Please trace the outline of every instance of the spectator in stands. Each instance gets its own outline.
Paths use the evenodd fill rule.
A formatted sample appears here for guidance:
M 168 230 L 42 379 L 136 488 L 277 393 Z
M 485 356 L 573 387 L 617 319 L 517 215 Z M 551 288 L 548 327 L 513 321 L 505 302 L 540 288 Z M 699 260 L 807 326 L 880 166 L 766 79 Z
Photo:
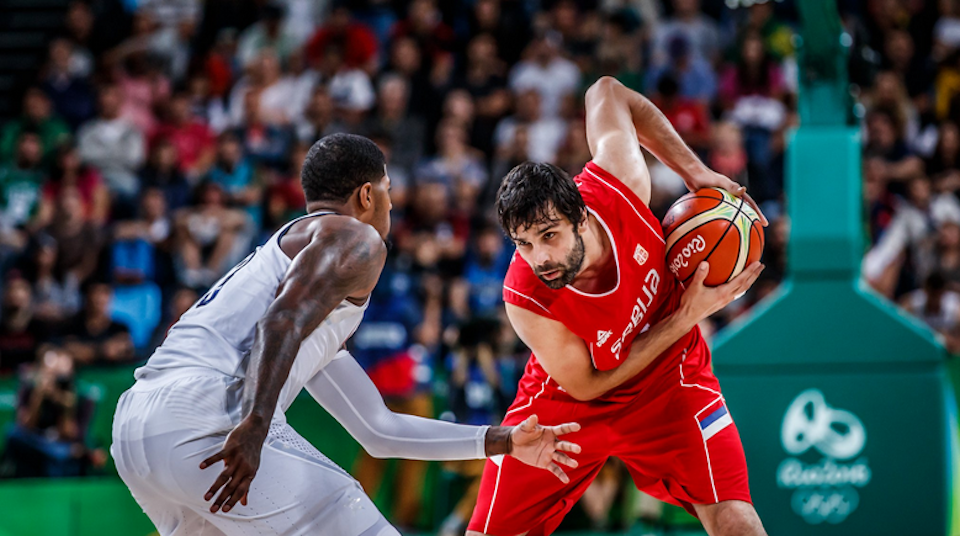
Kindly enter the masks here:
M 65 325 L 62 333 L 63 347 L 79 365 L 95 365 L 130 362 L 134 357 L 134 349 L 129 329 L 126 325 L 112 320 L 110 307 L 113 293 L 112 289 L 107 283 L 95 281 L 86 285 L 84 306 L 81 312 Z
M 93 401 L 79 394 L 75 385 L 74 362 L 69 354 L 60 348 L 48 347 L 41 352 L 35 374 L 24 377 L 18 399 L 16 424 L 8 435 L 4 458 L 13 462 L 15 477 L 58 477 L 79 476 L 85 474 L 91 466 L 102 466 L 106 460 L 106 454 L 101 450 L 89 450 L 84 443 L 87 428 L 92 416 Z
M 93 72 L 95 64 L 95 58 L 89 47 L 94 27 L 95 18 L 90 5 L 82 0 L 73 0 L 69 4 L 65 18 L 66 35 L 73 44 L 70 64 L 74 73 L 83 77 L 90 76 Z
M 160 58 L 137 45 L 130 51 L 124 50 L 118 53 L 113 71 L 113 76 L 123 98 L 120 115 L 137 127 L 147 139 L 153 135 L 158 125 L 155 110 L 169 99 L 171 91 L 171 82 L 161 69 Z
M 2 303 L 0 303 L 0 377 L 8 376 L 16 372 L 21 365 L 35 362 L 40 345 L 49 338 L 49 325 L 36 317 L 34 313 L 33 294 L 30 282 L 17 270 L 7 274 L 4 285 Z
M 436 155 L 425 160 L 417 171 L 417 179 L 444 184 L 453 195 L 456 209 L 464 215 L 469 217 L 474 209 L 480 192 L 484 187 L 488 178 L 481 154 L 478 150 L 468 145 L 467 132 L 463 125 L 452 119 L 444 119 L 437 127 L 436 144 L 438 149 Z
M 375 92 L 369 75 L 364 71 L 358 68 L 352 68 L 343 61 L 343 48 L 332 44 L 326 48 L 318 68 L 322 81 L 327 87 L 337 112 L 338 118 L 346 124 L 346 128 L 351 131 L 356 131 L 362 128 L 361 124 L 366 112 L 374 106 L 376 99 Z
M 546 119 L 553 119 L 560 116 L 565 103 L 580 86 L 580 71 L 574 63 L 560 55 L 558 37 L 552 34 L 539 36 L 530 44 L 525 54 L 525 59 L 515 65 L 509 74 L 509 88 L 517 95 L 522 95 L 532 89 L 540 96 L 539 114 Z
M 417 42 L 424 56 L 426 70 L 434 74 L 439 66 L 452 64 L 451 54 L 455 44 L 455 35 L 452 29 L 444 22 L 435 0 L 414 0 L 408 4 L 406 18 L 397 22 L 392 31 L 391 39 L 410 37 Z
M 56 269 L 57 265 L 57 241 L 42 232 L 33 238 L 33 243 L 28 252 L 24 273 L 28 275 L 33 285 L 33 299 L 35 315 L 42 321 L 52 325 L 58 324 L 78 312 L 82 304 L 79 282 L 73 273 L 58 273 Z
M 275 0 L 265 4 L 261 9 L 259 20 L 247 28 L 240 34 L 237 47 L 236 55 L 241 67 L 245 67 L 256 61 L 261 52 L 268 49 L 276 53 L 281 62 L 285 62 L 294 51 L 299 43 L 282 24 L 284 16 L 284 6 Z
M 289 156 L 288 169 L 283 173 L 276 172 L 270 175 L 272 180 L 266 189 L 265 195 L 266 199 L 264 206 L 264 221 L 263 230 L 265 234 L 271 234 L 292 219 L 301 215 L 305 212 L 305 197 L 301 184 L 301 174 L 302 166 L 310 145 L 303 143 L 298 143 L 293 146 Z M 393 184 L 393 173 L 391 169 L 391 189 L 396 188 Z
M 41 227 L 50 219 L 51 213 L 50 207 L 46 205 L 42 195 L 42 189 L 47 177 L 41 166 L 43 153 L 43 148 L 39 135 L 32 131 L 23 131 L 18 138 L 15 160 L 9 164 L 0 166 L 0 231 L 3 235 L 2 242 L 18 251 L 23 245 L 23 241 L 26 237 L 25 232 L 31 232 Z
M 167 197 L 161 189 L 154 187 L 145 187 L 141 194 L 140 210 L 137 218 L 116 223 L 113 230 L 112 261 L 111 274 L 114 280 L 127 283 L 139 283 L 145 280 L 153 280 L 164 284 L 171 261 L 171 246 L 173 227 L 167 202 Z
M 263 50 L 247 69 L 249 74 L 237 82 L 230 94 L 229 105 L 229 113 L 231 124 L 237 126 L 253 119 L 247 116 L 248 101 L 247 94 L 252 91 L 258 96 L 258 120 L 271 125 L 285 125 L 302 113 L 301 100 L 297 98 L 297 87 L 289 77 L 284 74 L 278 57 L 271 49 Z
M 154 142 L 147 165 L 140 173 L 142 189 L 152 188 L 160 190 L 165 198 L 166 204 L 170 211 L 175 211 L 189 204 L 191 196 L 190 184 L 179 165 L 182 160 L 178 157 L 178 147 L 168 138 L 159 138 Z
M 56 216 L 44 232 L 55 240 L 57 245 L 57 262 L 55 270 L 61 279 L 69 277 L 78 281 L 81 285 L 94 274 L 97 268 L 101 251 L 104 246 L 103 229 L 88 218 L 80 191 L 75 187 L 62 186 L 56 201 Z
M 670 63 L 672 55 L 669 50 L 673 41 L 678 37 L 682 38 L 689 46 L 692 61 L 702 60 L 712 64 L 717 60 L 719 53 L 723 50 L 717 23 L 702 13 L 699 0 L 673 0 L 673 16 L 665 18 L 653 31 L 652 54 L 654 65 L 662 65 Z
M 946 221 L 940 225 L 937 231 L 935 250 L 936 250 L 937 265 L 935 270 L 942 274 L 950 285 L 960 289 L 960 222 Z
M 901 277 L 905 277 L 909 288 L 916 288 L 918 281 L 923 281 L 935 268 L 935 230 L 946 223 L 960 223 L 960 203 L 952 194 L 932 194 L 929 178 L 921 177 L 910 180 L 908 186 L 908 202 L 898 206 L 891 222 L 879 241 L 865 256 L 863 264 L 864 277 L 879 292 L 889 297 L 898 295 L 897 290 Z M 909 272 L 900 275 L 908 252 L 910 261 Z
M 923 162 L 910 151 L 903 138 L 902 126 L 897 124 L 894 114 L 890 111 L 883 108 L 879 108 L 871 111 L 867 114 L 866 127 L 867 142 L 864 153 L 868 156 L 878 156 L 884 162 L 880 173 L 886 181 L 896 183 L 891 185 L 893 191 L 897 193 L 904 193 L 903 183 L 923 172 Z
M 479 317 L 488 318 L 497 318 L 502 309 L 503 278 L 512 257 L 512 249 L 506 247 L 503 234 L 496 225 L 484 223 L 473 234 L 474 238 L 467 252 L 462 277 L 458 279 L 451 290 L 450 307 L 459 318 L 466 319 Z
M 262 111 L 261 93 L 257 90 L 250 90 L 244 97 L 244 121 L 230 132 L 222 135 L 217 145 L 216 162 L 210 173 L 214 177 L 226 172 L 232 174 L 236 173 L 235 166 L 250 168 L 251 165 L 259 165 L 277 169 L 283 166 L 293 139 L 292 129 L 285 125 L 271 122 L 265 118 L 269 115 Z M 245 170 L 245 174 L 253 175 L 253 168 Z M 249 157 L 250 163 L 245 162 L 245 156 Z M 241 182 L 247 183 L 249 179 Z
M 885 165 L 882 159 L 878 157 L 869 157 L 864 160 L 863 165 L 864 187 L 864 200 L 867 213 L 870 246 L 875 245 L 892 221 L 898 202 L 897 198 L 886 188 L 886 180 L 883 174 Z
M 100 116 L 88 122 L 81 127 L 77 135 L 78 150 L 84 162 L 94 166 L 102 173 L 115 203 L 121 211 L 128 213 L 132 210 L 139 187 L 139 181 L 136 174 L 145 159 L 146 149 L 143 133 L 132 123 L 121 117 L 122 97 L 119 86 L 108 84 L 101 87 L 99 93 Z
M 180 287 L 174 293 L 168 304 L 168 309 L 163 320 L 156 329 L 149 345 L 150 350 L 158 347 L 163 341 L 171 327 L 179 320 L 181 316 L 197 302 L 199 296 L 195 290 L 184 287 Z
M 73 59 L 74 47 L 72 42 L 65 38 L 57 38 L 50 41 L 48 60 L 43 70 L 41 87 L 51 99 L 55 113 L 64 119 L 73 130 L 95 115 L 95 96 L 87 78 L 88 74 L 77 68 Z
M 940 336 L 948 350 L 953 353 L 960 352 L 960 294 L 949 288 L 947 282 L 942 273 L 938 272 L 933 272 L 924 280 L 923 287 L 909 293 L 902 297 L 899 303 L 906 311 L 920 319 Z
M 215 45 L 204 61 L 204 72 L 209 84 L 209 94 L 214 97 L 225 98 L 234 82 L 244 70 L 236 59 L 237 42 L 236 37 L 236 31 L 233 27 L 220 30 L 216 37 Z
M 501 120 L 496 129 L 495 138 L 498 153 L 511 152 L 520 143 L 517 138 L 517 132 L 520 127 L 524 127 L 526 139 L 525 153 L 530 160 L 540 162 L 554 162 L 557 151 L 564 140 L 566 135 L 566 122 L 558 117 L 541 114 L 542 106 L 541 93 L 531 89 L 521 92 L 516 96 L 514 114 Z
M 681 34 L 671 38 L 668 44 L 667 52 L 669 61 L 652 67 L 648 75 L 647 86 L 652 91 L 657 85 L 663 76 L 670 75 L 677 81 L 680 95 L 686 98 L 697 100 L 706 103 L 710 102 L 717 94 L 717 76 L 710 64 L 701 57 L 691 54 L 689 42 Z
M 302 117 L 298 118 L 294 126 L 298 142 L 310 145 L 324 136 L 333 133 L 343 131 L 344 128 L 335 117 L 334 103 L 327 89 L 323 85 L 318 85 L 313 90 Z
M 247 218 L 243 212 L 227 207 L 224 190 L 218 183 L 206 182 L 197 188 L 197 205 L 182 209 L 174 217 L 174 253 L 178 268 L 177 279 L 183 285 L 197 289 L 209 287 L 248 251 L 244 239 L 247 230 Z
M 205 180 L 219 186 L 223 191 L 228 205 L 245 211 L 259 229 L 262 219 L 261 195 L 263 191 L 261 181 L 255 163 L 266 164 L 273 164 L 276 169 L 287 156 L 290 147 L 288 138 L 272 127 L 251 123 L 243 130 L 238 131 L 246 145 L 241 147 L 241 140 L 231 133 L 221 135 L 217 148 L 216 163 Z M 250 94 L 248 103 L 253 107 L 257 101 L 255 94 Z M 251 155 L 249 160 L 244 153 Z
M 52 206 L 65 188 L 76 188 L 82 199 L 85 216 L 93 224 L 97 226 L 103 226 L 107 221 L 109 215 L 110 205 L 109 193 L 99 173 L 94 168 L 83 163 L 76 147 L 69 143 L 60 146 L 55 153 L 52 171 L 50 175 L 50 180 L 46 182 L 43 188 L 44 200 Z
M 324 24 L 318 28 L 310 39 L 305 48 L 307 62 L 311 65 L 316 66 L 320 64 L 325 56 L 329 46 L 337 46 L 342 47 L 343 62 L 348 68 L 359 69 L 372 73 L 376 67 L 378 44 L 376 36 L 366 25 L 354 20 L 350 10 L 344 5 L 334 7 Z
M 495 38 L 488 34 L 480 34 L 473 38 L 467 46 L 465 65 L 457 80 L 456 85 L 466 90 L 475 101 L 475 123 L 473 129 L 473 143 L 481 150 L 488 154 L 492 154 L 494 150 L 493 141 L 493 134 L 499 120 L 509 112 L 511 103 L 510 94 L 506 86 L 507 65 L 500 59 Z
M 588 161 L 593 159 L 587 142 L 584 122 L 577 120 L 572 120 L 567 127 L 566 138 L 558 150 L 556 158 L 556 165 L 567 172 L 571 176 L 575 176 L 581 172 Z M 499 188 L 499 183 L 495 185 Z
M 207 124 L 196 117 L 191 109 L 190 96 L 186 91 L 177 91 L 172 97 L 167 106 L 166 121 L 160 124 L 153 139 L 153 144 L 162 139 L 167 139 L 176 147 L 177 163 L 180 171 L 186 175 L 193 178 L 202 177 L 209 169 L 213 162 L 215 149 L 215 135 Z
M 408 109 L 409 95 L 409 83 L 402 77 L 395 74 L 388 74 L 380 78 L 377 106 L 375 111 L 365 122 L 363 130 L 368 136 L 373 133 L 388 136 L 391 140 L 391 168 L 402 168 L 407 176 L 411 175 L 422 154 L 425 141 L 425 125 L 421 118 L 410 114 Z
M 934 182 L 939 191 L 950 191 L 957 192 L 960 188 L 960 130 L 955 122 L 945 121 L 939 126 L 937 143 L 933 153 L 925 163 L 925 170 Z
M 703 102 L 680 96 L 678 82 L 670 75 L 663 75 L 657 83 L 657 90 L 652 100 L 664 114 L 686 143 L 700 155 L 704 155 L 710 142 L 711 128 L 711 119 L 707 108 Z
M 23 99 L 23 113 L 21 117 L 7 122 L 0 131 L 0 162 L 9 162 L 13 160 L 16 154 L 17 143 L 22 132 L 28 131 L 35 132 L 39 137 L 46 157 L 69 138 L 70 132 L 69 126 L 62 120 L 53 114 L 50 100 L 44 92 L 38 87 L 31 87 L 26 92 Z
M 479 0 L 474 3 L 469 22 L 470 26 L 470 36 L 476 36 L 486 34 L 492 36 L 503 60 L 512 65 L 519 60 L 530 38 L 530 14 L 526 6 L 520 3 L 512 2 L 505 3 L 498 0 Z

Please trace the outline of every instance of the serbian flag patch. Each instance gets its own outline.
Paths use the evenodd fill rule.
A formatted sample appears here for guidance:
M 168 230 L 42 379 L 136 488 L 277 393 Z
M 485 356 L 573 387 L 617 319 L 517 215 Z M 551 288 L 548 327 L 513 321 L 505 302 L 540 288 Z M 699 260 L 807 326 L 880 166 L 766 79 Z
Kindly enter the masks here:
M 702 410 L 697 417 L 703 438 L 707 440 L 729 425 L 733 423 L 732 418 L 727 409 L 722 399 L 718 400 Z

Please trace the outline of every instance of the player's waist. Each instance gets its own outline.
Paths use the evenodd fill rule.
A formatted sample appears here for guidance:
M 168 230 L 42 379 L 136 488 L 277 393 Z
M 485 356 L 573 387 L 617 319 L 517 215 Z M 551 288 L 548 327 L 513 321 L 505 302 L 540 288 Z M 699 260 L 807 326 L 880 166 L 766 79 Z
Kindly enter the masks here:
M 151 390 L 183 379 L 210 378 L 223 380 L 238 379 L 237 377 L 220 370 L 206 366 L 195 365 L 173 366 L 159 368 L 153 367 L 149 363 L 135 370 L 134 375 L 136 382 L 131 389 L 136 391 Z

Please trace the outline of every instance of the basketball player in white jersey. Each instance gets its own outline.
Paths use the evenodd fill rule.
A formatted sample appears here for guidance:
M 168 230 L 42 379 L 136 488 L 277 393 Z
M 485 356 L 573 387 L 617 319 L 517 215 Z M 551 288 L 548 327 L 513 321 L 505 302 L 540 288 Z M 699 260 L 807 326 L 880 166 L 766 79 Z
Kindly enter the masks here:
M 480 427 L 459 425 L 389 412 L 375 387 L 343 345 L 356 329 L 385 261 L 390 207 L 384 156 L 369 139 L 350 135 L 331 135 L 320 140 L 308 152 L 301 175 L 309 214 L 284 226 L 266 243 L 231 270 L 176 323 L 146 365 L 135 371 L 136 384 L 120 398 L 114 420 L 112 452 L 119 474 L 162 535 L 305 534 L 381 536 L 397 535 L 353 478 L 316 450 L 285 422 L 284 413 L 304 387 L 374 456 L 441 460 L 468 459 L 507 454 L 568 480 L 559 463 L 575 468 L 577 463 L 561 451 L 579 453 L 579 446 L 556 437 L 580 429 L 576 423 L 542 428 L 533 417 L 518 427 Z M 220 474 L 203 468 L 220 467 Z

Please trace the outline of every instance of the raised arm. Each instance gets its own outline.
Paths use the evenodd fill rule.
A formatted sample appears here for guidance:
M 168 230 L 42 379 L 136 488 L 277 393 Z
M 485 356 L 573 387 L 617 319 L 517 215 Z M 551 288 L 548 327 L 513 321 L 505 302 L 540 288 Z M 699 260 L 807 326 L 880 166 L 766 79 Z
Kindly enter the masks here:
M 642 95 L 626 87 L 613 77 L 606 76 L 601 78 L 588 89 L 585 99 L 587 141 L 595 163 L 618 178 L 645 203 L 649 203 L 651 192 L 650 174 L 640 150 L 641 145 L 659 160 L 681 176 L 691 191 L 710 186 L 720 187 L 738 196 L 746 195 L 745 188 L 728 178 L 709 169 L 683 141 L 669 121 L 655 105 Z M 768 224 L 758 207 L 748 195 L 748 201 L 761 217 L 763 224 Z
M 594 368 L 589 350 L 584 341 L 561 323 L 508 303 L 506 309 L 510 322 L 523 342 L 531 349 L 547 373 L 566 391 L 575 398 L 582 401 L 595 399 L 637 375 L 672 345 L 701 321 L 724 307 L 749 288 L 764 268 L 760 263 L 754 263 L 732 281 L 718 287 L 704 287 L 703 282 L 708 272 L 708 264 L 702 263 L 683 296 L 681 305 L 675 312 L 635 338 L 632 343 L 628 357 L 616 368 L 602 372 Z
M 204 497 L 209 501 L 222 486 L 222 490 L 210 509 L 215 513 L 222 505 L 225 512 L 246 494 L 259 466 L 260 453 L 282 389 L 302 342 L 345 298 L 364 298 L 373 290 L 382 268 L 386 254 L 385 245 L 374 228 L 350 218 L 331 216 L 324 223 L 324 229 L 295 256 L 278 290 L 277 297 L 259 322 L 246 373 L 243 404 L 243 420 L 229 435 L 222 450 L 204 461 L 201 469 L 223 459 L 225 468 Z

